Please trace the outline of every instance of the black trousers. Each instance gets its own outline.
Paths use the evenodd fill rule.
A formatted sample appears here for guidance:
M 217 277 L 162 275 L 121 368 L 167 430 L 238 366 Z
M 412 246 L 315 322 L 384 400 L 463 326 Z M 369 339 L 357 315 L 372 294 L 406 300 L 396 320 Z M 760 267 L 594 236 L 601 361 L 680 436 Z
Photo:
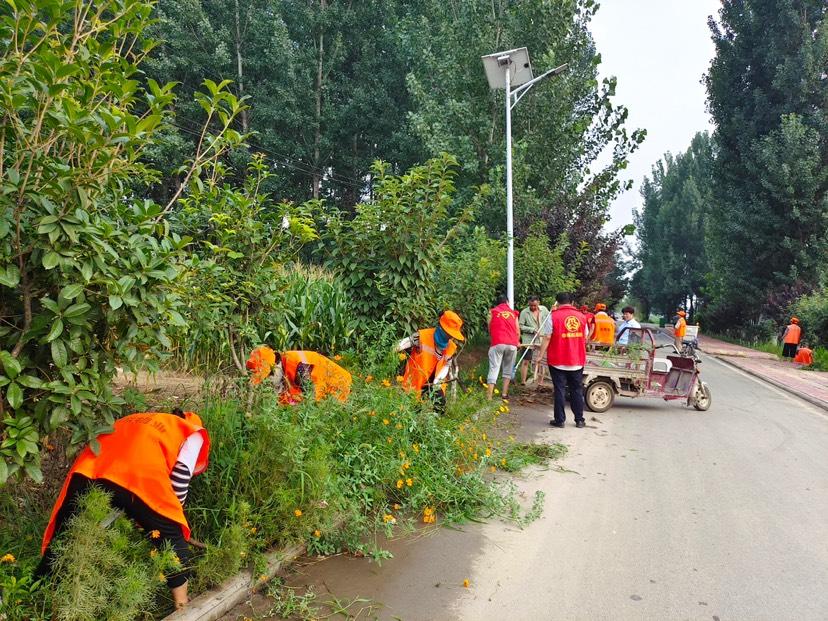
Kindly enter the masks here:
M 576 422 L 584 420 L 583 412 L 584 408 L 583 395 L 583 368 L 569 371 L 558 369 L 550 365 L 549 367 L 554 387 L 554 421 L 562 425 L 565 421 L 565 407 L 567 387 L 569 390 L 570 405 Z
M 123 511 L 126 515 L 146 531 L 147 537 L 154 530 L 160 531 L 160 538 L 150 538 L 150 542 L 158 549 L 168 541 L 180 560 L 183 570 L 168 577 L 167 584 L 170 589 L 180 586 L 188 580 L 191 555 L 188 544 L 184 538 L 180 525 L 172 520 L 157 513 L 132 492 L 110 481 L 103 479 L 94 480 L 76 473 L 72 475 L 63 504 L 57 512 L 53 540 L 62 531 L 69 519 L 78 512 L 78 499 L 92 486 L 97 486 L 110 493 L 112 506 Z M 55 556 L 50 543 L 35 573 L 37 577 L 48 575 L 51 571 Z
M 781 356 L 789 358 L 794 358 L 796 355 L 798 344 L 784 343 L 783 346 L 783 352 Z

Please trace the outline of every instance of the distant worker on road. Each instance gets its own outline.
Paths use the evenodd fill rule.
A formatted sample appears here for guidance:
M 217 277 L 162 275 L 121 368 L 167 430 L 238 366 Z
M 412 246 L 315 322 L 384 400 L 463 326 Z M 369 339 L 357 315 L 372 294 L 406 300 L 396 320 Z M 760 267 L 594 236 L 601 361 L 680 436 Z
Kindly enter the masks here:
M 583 393 L 583 370 L 586 359 L 586 320 L 577 308 L 572 305 L 572 296 L 567 293 L 559 293 L 556 298 L 559 305 L 552 313 L 552 333 L 547 355 L 547 359 L 554 386 L 554 418 L 549 422 L 552 427 L 562 428 L 565 424 L 565 405 L 567 390 L 570 397 L 570 404 L 577 428 L 585 427 Z
M 497 298 L 495 307 L 490 310 L 489 330 L 490 336 L 490 347 L 488 351 L 489 365 L 487 379 L 487 398 L 491 401 L 499 372 L 503 376 L 502 399 L 508 399 L 509 387 L 513 376 L 519 339 L 518 312 L 509 306 L 507 296 L 502 295 Z
M 439 410 L 445 406 L 445 387 L 439 380 L 447 376 L 458 349 L 457 343 L 465 340 L 461 330 L 464 322 L 455 311 L 447 310 L 440 316 L 437 327 L 418 331 L 398 344 L 397 351 L 409 353 L 402 375 L 402 385 L 404 389 L 423 395 L 430 391 Z
M 50 574 L 56 559 L 52 543 L 78 511 L 78 499 L 95 485 L 109 493 L 113 508 L 119 509 L 142 528 L 155 548 L 170 545 L 180 560 L 183 569 L 165 578 L 176 608 L 184 608 L 188 602 L 188 582 L 191 555 L 189 550 L 190 530 L 183 508 L 188 493 L 191 477 L 207 469 L 210 444 L 209 436 L 197 414 L 176 409 L 171 413 L 136 413 L 115 421 L 112 432 L 99 435 L 97 451 L 88 446 L 78 456 L 68 474 L 55 504 L 42 540 L 42 560 L 36 571 L 38 577 Z
M 797 353 L 793 360 L 793 362 L 801 364 L 808 366 L 812 365 L 814 361 L 813 356 L 813 351 L 809 348 L 807 343 L 803 341 L 797 351 Z
M 319 401 L 329 396 L 333 397 L 343 402 L 347 400 L 351 390 L 352 378 L 350 373 L 325 356 L 313 351 L 287 351 L 280 353 L 263 344 L 252 351 L 246 363 L 246 368 L 252 372 L 250 383 L 258 386 L 266 377 L 271 377 L 283 403 L 293 404 L 302 401 L 306 395 L 313 395 L 314 400 Z
M 615 343 L 616 326 L 615 322 L 606 312 L 607 306 L 602 303 L 598 303 L 595 307 L 594 321 L 590 339 L 592 343 L 607 347 L 611 347 Z
M 782 356 L 786 358 L 793 359 L 796 355 L 797 351 L 797 347 L 801 341 L 802 331 L 797 317 L 792 317 L 790 323 L 786 328 L 782 336 L 783 346 Z
M 674 336 L 675 346 L 678 351 L 681 351 L 683 344 L 683 340 L 686 334 L 686 329 L 687 325 L 686 320 L 686 312 L 683 310 L 678 310 L 677 313 L 678 318 L 674 327 Z

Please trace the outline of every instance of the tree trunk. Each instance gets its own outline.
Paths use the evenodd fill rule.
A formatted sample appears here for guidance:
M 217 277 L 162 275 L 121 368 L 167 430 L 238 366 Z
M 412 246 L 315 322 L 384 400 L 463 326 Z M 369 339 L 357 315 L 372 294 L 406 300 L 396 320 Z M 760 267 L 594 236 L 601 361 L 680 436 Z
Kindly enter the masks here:
M 235 48 L 236 56 L 238 93 L 240 98 L 244 96 L 244 89 L 243 68 L 241 48 L 242 42 L 242 38 L 240 22 L 239 0 L 235 0 Z M 247 110 L 243 109 L 240 114 L 240 118 L 242 126 L 243 133 L 248 133 L 248 117 Z

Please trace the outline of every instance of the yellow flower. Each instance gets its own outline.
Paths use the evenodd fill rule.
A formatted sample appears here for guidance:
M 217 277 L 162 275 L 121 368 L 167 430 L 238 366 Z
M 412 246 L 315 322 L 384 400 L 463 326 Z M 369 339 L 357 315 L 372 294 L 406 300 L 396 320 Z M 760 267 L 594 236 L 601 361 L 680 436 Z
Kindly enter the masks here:
M 506 464 L 506 459 L 504 458 L 502 459 L 501 460 L 501 466 L 505 466 Z
M 16 559 L 14 555 L 9 553 L 8 553 L 0 557 L 0 563 L 15 563 Z
M 159 575 L 159 581 L 161 582 L 165 582 L 166 580 L 165 574 L 161 573 Z
M 160 538 L 160 531 L 158 530 L 153 530 L 150 532 L 150 536 L 152 539 L 156 539 Z
M 410 468 L 410 463 L 406 462 L 404 464 L 403 462 L 402 468 L 406 470 Z
M 397 423 L 395 426 L 395 427 L 397 430 L 401 430 L 403 427 L 404 426 L 400 423 Z
M 395 510 L 399 510 L 401 507 L 401 505 L 397 503 L 394 503 L 393 505 L 393 509 Z
M 384 425 L 388 425 L 390 424 L 390 420 L 386 418 L 382 421 Z
M 479 454 L 475 453 L 473 455 L 473 460 L 477 461 L 476 460 L 478 459 L 478 455 Z
M 384 523 L 387 523 L 396 524 L 396 520 L 394 516 L 390 514 L 384 514 L 383 519 Z
M 415 453 L 419 453 L 420 448 L 418 444 L 416 444 L 416 443 L 412 445 L 412 449 L 413 449 Z
M 399 479 L 398 481 L 397 479 L 396 485 L 397 489 L 401 489 L 402 488 L 404 484 L 403 480 Z
M 430 507 L 425 507 L 423 510 L 423 517 L 422 519 L 424 523 L 434 523 L 436 519 L 436 514 L 434 508 Z
M 250 530 L 251 534 L 256 534 L 257 530 L 257 528 L 255 527 L 251 527 Z
M 403 383 L 405 378 L 401 375 L 397 375 L 395 379 L 396 379 L 397 383 L 401 384 Z
M 485 453 L 485 454 L 487 457 L 491 456 L 492 453 L 490 448 L 486 448 Z
M 262 574 L 258 577 L 261 582 L 265 582 L 269 579 L 268 578 L 267 574 Z
M 369 416 L 373 417 L 377 415 L 376 411 L 373 410 L 369 412 Z
M 387 437 L 387 443 L 392 443 L 392 441 L 393 441 L 391 437 Z
M 398 359 L 401 361 L 406 359 L 407 357 L 407 355 L 405 353 L 401 352 L 399 353 L 398 354 Z
M 385 387 L 389 387 L 391 386 L 391 382 L 387 379 L 383 379 L 382 381 L 382 385 Z
M 487 439 L 487 435 L 488 434 L 484 433 L 482 435 L 482 440 L 486 441 Z
M 500 406 L 499 411 L 502 413 L 506 413 L 509 411 L 507 407 L 505 406 Z
M 314 530 L 313 535 L 316 538 L 320 538 L 321 536 L 321 532 L 317 529 L 318 530 Z
M 469 588 L 470 584 L 470 583 L 469 579 L 464 579 L 463 584 L 464 588 Z
M 299 510 L 298 508 L 294 510 L 294 514 L 297 518 L 302 516 L 302 512 L 300 508 Z
M 499 389 L 495 388 L 494 389 L 494 394 L 499 395 L 497 394 L 501 394 L 500 393 Z
M 336 355 L 335 355 L 333 359 L 336 361 L 340 361 L 342 358 L 342 356 L 338 354 Z
M 406 481 L 406 485 L 410 487 L 413 485 L 413 479 L 411 478 L 407 478 Z
M 405 453 L 401 450 L 398 453 L 398 454 L 401 459 L 405 459 L 406 457 Z

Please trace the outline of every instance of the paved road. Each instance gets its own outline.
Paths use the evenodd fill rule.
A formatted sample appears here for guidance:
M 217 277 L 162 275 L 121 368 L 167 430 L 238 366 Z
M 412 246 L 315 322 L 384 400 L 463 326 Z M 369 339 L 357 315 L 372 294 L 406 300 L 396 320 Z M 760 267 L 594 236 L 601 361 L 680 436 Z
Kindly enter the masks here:
M 545 425 L 549 409 L 520 409 L 525 432 L 545 441 L 562 440 L 572 448 L 562 465 L 578 473 L 536 472 L 518 483 L 528 493 L 541 488 L 547 493 L 544 517 L 523 530 L 497 523 L 467 526 L 462 530 L 439 529 L 428 537 L 391 543 L 396 558 L 378 567 L 364 560 L 341 557 L 306 566 L 290 581 L 296 585 L 313 584 L 326 600 L 328 591 L 341 599 L 368 597 L 383 606 L 362 612 L 358 618 L 421 620 L 696 620 L 743 621 L 828 619 L 828 419 L 824 412 L 707 357 L 703 367 L 715 401 L 707 413 L 656 401 L 621 399 L 612 411 L 594 417 L 586 429 L 553 430 Z M 469 589 L 461 587 L 464 577 L 472 581 Z M 355 615 L 364 605 L 350 608 Z

